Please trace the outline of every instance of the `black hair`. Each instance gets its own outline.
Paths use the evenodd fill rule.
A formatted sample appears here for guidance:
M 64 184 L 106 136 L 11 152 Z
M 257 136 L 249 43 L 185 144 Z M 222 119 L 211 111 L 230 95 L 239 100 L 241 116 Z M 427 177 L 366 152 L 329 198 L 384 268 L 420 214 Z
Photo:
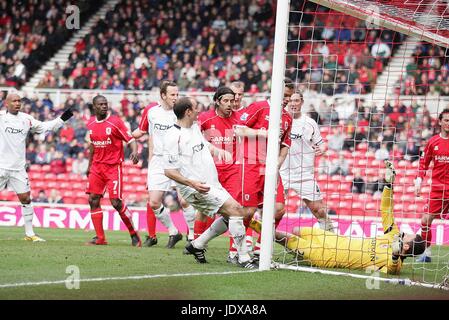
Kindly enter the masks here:
M 173 110 L 178 120 L 184 118 L 186 111 L 193 108 L 193 106 L 191 98 L 187 97 L 181 97 L 183 98 L 179 98 L 174 105 L 174 106 Z
M 221 87 L 219 87 L 213 97 L 213 101 L 216 102 L 220 100 L 223 95 L 230 94 L 234 96 L 235 96 L 235 94 L 232 89 L 228 88 L 230 87 L 223 86 Z
M 441 121 L 443 117 L 443 113 L 444 114 L 448 113 L 449 115 L 449 108 L 446 108 L 443 110 L 442 111 L 439 115 L 439 120 Z
M 105 98 L 103 99 L 107 100 L 105 96 L 101 95 L 97 95 L 93 98 L 92 103 L 95 105 L 98 99 Z
M 414 239 L 408 242 L 409 248 L 405 253 L 408 255 L 412 255 L 415 256 L 420 255 L 425 251 L 426 247 L 426 241 L 423 240 L 422 236 L 417 234 Z
M 295 86 L 292 79 L 287 77 L 285 77 L 284 80 L 284 84 L 286 88 L 293 89 L 293 91 Z

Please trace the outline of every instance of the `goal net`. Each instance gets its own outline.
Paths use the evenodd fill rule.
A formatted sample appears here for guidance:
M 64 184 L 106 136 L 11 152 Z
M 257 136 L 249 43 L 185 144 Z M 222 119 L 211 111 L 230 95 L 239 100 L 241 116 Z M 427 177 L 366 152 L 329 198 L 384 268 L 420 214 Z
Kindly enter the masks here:
M 287 213 L 277 230 L 292 233 L 298 226 L 314 251 L 323 246 L 319 236 L 307 236 L 307 227 L 321 228 L 316 216 L 320 192 L 326 210 L 335 227 L 338 242 L 344 237 L 350 237 L 350 241 L 383 236 L 381 204 L 385 170 L 384 159 L 393 161 L 397 173 L 391 203 L 397 225 L 405 233 L 421 233 L 421 217 L 426 211 L 432 185 L 432 166 L 428 171 L 422 184 L 420 197 L 415 196 L 414 180 L 418 173 L 419 157 L 429 139 L 439 133 L 438 115 L 449 105 L 449 60 L 446 53 L 449 42 L 449 5 L 447 1 L 414 1 L 321 0 L 307 1 L 292 0 L 290 4 L 285 74 L 295 82 L 296 89 L 303 93 L 304 101 L 301 113 L 316 120 L 326 150 L 325 154 L 315 158 L 314 178 L 318 186 L 311 189 L 309 182 L 298 183 L 298 172 L 308 171 L 295 161 L 290 161 L 289 175 L 294 178 L 288 180 Z M 273 248 L 273 260 L 278 267 L 311 271 L 324 270 L 347 276 L 377 277 L 383 281 L 392 281 L 435 287 L 447 287 L 449 252 L 449 223 L 439 214 L 430 227 L 432 235 L 431 262 L 417 262 L 417 256 L 404 259 L 400 275 L 387 275 L 376 271 L 338 266 L 325 259 L 336 259 L 335 255 L 323 256 L 322 264 L 315 265 L 316 257 L 309 259 L 310 255 L 300 250 L 292 250 L 276 244 Z M 352 259 L 362 259 L 367 256 L 378 259 L 367 247 L 363 247 L 347 255 L 347 266 L 354 266 Z M 291 149 L 288 158 L 305 157 L 309 151 L 305 146 L 312 142 L 303 140 L 299 147 Z M 304 124 L 299 135 L 300 139 L 310 139 L 310 134 Z

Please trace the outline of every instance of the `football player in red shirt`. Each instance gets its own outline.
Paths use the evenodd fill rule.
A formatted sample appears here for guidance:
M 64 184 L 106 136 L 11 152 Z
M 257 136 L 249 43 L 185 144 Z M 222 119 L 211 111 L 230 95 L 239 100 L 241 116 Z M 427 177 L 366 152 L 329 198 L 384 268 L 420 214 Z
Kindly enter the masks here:
M 201 114 L 198 119 L 201 129 L 207 141 L 218 148 L 226 151 L 233 155 L 232 160 L 227 162 L 223 159 L 214 158 L 220 183 L 230 194 L 235 199 L 239 201 L 239 195 L 241 188 L 241 181 L 240 166 L 237 162 L 237 147 L 236 138 L 234 132 L 234 126 L 238 124 L 240 116 L 238 111 L 234 111 L 235 101 L 235 92 L 229 87 L 219 87 L 213 98 L 214 103 L 214 107 L 208 111 Z M 199 235 L 211 225 L 213 219 L 205 216 L 201 216 L 195 222 L 195 234 Z M 229 256 L 227 261 L 235 264 L 237 261 L 237 250 L 233 244 L 233 240 L 231 236 L 230 241 L 230 249 Z M 247 238 L 247 244 L 249 248 L 252 246 L 252 241 Z M 248 233 L 252 229 L 246 228 Z
M 430 226 L 435 218 L 446 219 L 449 211 L 449 108 L 445 108 L 439 115 L 439 124 L 441 128 L 440 134 L 433 136 L 428 142 L 420 159 L 418 175 L 415 181 L 415 192 L 416 196 L 420 196 L 421 188 L 421 183 L 425 176 L 431 162 L 433 162 L 431 190 L 425 212 L 422 216 L 421 223 L 421 233 L 422 237 L 426 242 L 427 248 L 423 255 L 418 260 L 418 262 L 431 262 L 431 257 L 430 248 L 432 237 Z
M 109 109 L 107 100 L 104 96 L 98 95 L 93 98 L 93 108 L 95 116 L 89 120 L 87 127 L 90 153 L 89 160 L 89 166 L 87 171 L 88 181 L 86 192 L 89 196 L 89 202 L 91 214 L 91 218 L 97 235 L 90 241 L 86 244 L 97 245 L 103 245 L 107 244 L 105 237 L 103 226 L 103 214 L 100 203 L 102 197 L 107 188 L 112 206 L 119 212 L 121 218 L 128 229 L 131 236 L 133 246 L 141 246 L 141 240 L 133 225 L 130 211 L 122 200 L 122 163 L 124 160 L 123 142 L 129 143 L 132 151 L 130 158 L 134 164 L 138 163 L 137 143 L 131 135 L 123 122 L 119 117 L 109 114 Z
M 262 207 L 265 177 L 265 167 L 267 144 L 267 132 L 269 123 L 270 107 L 270 101 L 258 101 L 253 103 L 243 110 L 240 119 L 242 127 L 238 127 L 235 131 L 237 136 L 244 137 L 244 157 L 242 167 L 242 190 L 239 196 L 242 205 L 248 210 L 250 215 L 254 214 L 257 208 Z M 294 92 L 294 83 L 289 79 L 285 78 L 284 96 L 282 106 L 282 112 L 280 130 L 280 149 L 278 161 L 278 171 L 286 157 L 291 143 L 290 134 L 292 123 L 292 118 L 284 108 L 286 107 L 289 102 L 291 96 Z M 285 212 L 283 184 L 279 175 L 278 182 L 276 200 L 275 226 L 277 227 Z M 256 256 L 259 254 L 260 246 L 260 237 L 259 235 L 254 252 Z

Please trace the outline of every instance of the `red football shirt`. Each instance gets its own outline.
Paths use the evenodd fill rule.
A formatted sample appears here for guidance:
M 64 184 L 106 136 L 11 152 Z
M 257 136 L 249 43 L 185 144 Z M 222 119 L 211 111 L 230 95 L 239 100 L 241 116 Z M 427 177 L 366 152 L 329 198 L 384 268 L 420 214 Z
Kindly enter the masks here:
M 240 117 L 240 124 L 253 129 L 263 129 L 267 130 L 269 125 L 270 103 L 266 101 L 258 101 L 253 103 L 243 110 Z M 245 138 L 244 141 L 245 150 L 244 154 L 245 164 L 258 164 L 265 165 L 266 160 L 267 142 L 266 138 L 259 137 L 257 138 Z M 292 117 L 284 110 L 282 110 L 280 130 L 280 144 L 289 147 L 291 144 L 290 133 L 292 125 Z
M 236 112 L 232 112 L 231 116 L 227 118 L 221 117 L 217 114 L 215 109 L 212 108 L 208 111 L 204 112 L 199 115 L 198 120 L 202 132 L 207 141 L 216 147 L 227 151 L 231 153 L 233 157 L 232 162 L 226 162 L 215 157 L 214 159 L 217 169 L 222 170 L 235 164 L 237 155 L 236 146 L 236 138 L 234 132 L 234 126 L 239 123 L 239 114 Z
M 97 121 L 96 118 L 91 118 L 87 126 L 89 140 L 94 148 L 94 155 L 91 163 L 118 164 L 124 161 L 124 154 L 123 141 L 128 143 L 134 139 L 123 122 L 119 117 L 110 115 L 107 118 L 101 121 Z
M 152 102 L 146 107 L 145 107 L 143 111 L 141 120 L 140 120 L 138 128 L 143 132 L 149 132 L 149 128 L 148 111 L 153 107 L 158 105 L 160 104 L 156 102 Z
M 432 178 L 432 190 L 438 191 L 441 190 L 449 190 L 449 138 L 443 138 L 439 135 L 436 135 L 430 138 L 420 159 L 419 164 L 419 170 L 418 177 L 424 178 L 431 162 L 433 161 Z

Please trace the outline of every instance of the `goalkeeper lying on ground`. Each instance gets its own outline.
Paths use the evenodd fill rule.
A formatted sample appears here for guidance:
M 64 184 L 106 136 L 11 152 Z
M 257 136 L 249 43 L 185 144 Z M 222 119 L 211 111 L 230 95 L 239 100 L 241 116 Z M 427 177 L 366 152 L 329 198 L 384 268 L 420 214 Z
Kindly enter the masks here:
M 373 238 L 358 238 L 347 236 L 343 236 L 316 228 L 307 227 L 294 229 L 292 234 L 284 232 L 276 232 L 276 241 L 289 249 L 291 253 L 299 255 L 303 260 L 308 261 L 314 266 L 328 268 L 370 269 L 392 274 L 398 274 L 402 266 L 402 261 L 408 256 L 417 256 L 425 251 L 425 243 L 420 235 L 402 233 L 394 222 L 393 211 L 393 193 L 392 186 L 396 175 L 392 162 L 386 161 L 385 185 L 382 193 L 381 204 L 382 222 L 384 235 Z M 252 219 L 250 227 L 260 233 L 262 224 L 258 221 Z

